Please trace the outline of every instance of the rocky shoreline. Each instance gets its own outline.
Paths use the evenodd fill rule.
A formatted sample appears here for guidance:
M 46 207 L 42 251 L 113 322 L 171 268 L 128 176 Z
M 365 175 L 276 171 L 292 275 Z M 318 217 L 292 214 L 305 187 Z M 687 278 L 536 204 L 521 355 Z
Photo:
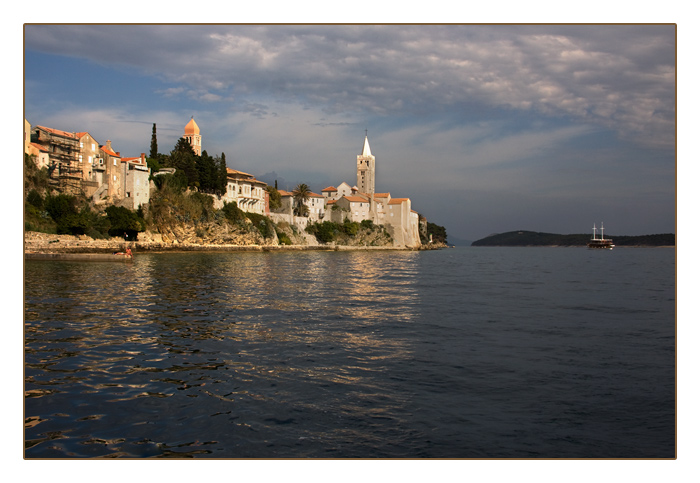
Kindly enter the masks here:
M 136 254 L 140 252 L 212 251 L 226 252 L 231 251 L 334 251 L 362 250 L 407 251 L 440 249 L 445 247 L 440 245 L 425 245 L 420 248 L 413 248 L 386 246 L 357 246 L 329 244 L 325 245 L 271 245 L 249 244 L 243 245 L 188 242 L 180 242 L 176 240 L 163 240 L 160 235 L 155 235 L 149 232 L 140 233 L 137 241 L 126 241 L 122 238 L 116 237 L 105 239 L 94 239 L 88 236 L 58 235 L 35 232 L 25 232 L 24 241 L 24 254 L 61 254 L 92 253 L 111 253 L 123 251 L 129 248 Z

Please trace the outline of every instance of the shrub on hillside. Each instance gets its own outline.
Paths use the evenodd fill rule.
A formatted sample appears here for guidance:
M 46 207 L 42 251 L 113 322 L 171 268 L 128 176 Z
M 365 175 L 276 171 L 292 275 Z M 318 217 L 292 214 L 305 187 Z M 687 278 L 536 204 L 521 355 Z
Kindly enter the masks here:
M 232 224 L 239 224 L 246 219 L 245 213 L 238 207 L 236 202 L 229 203 L 225 201 L 222 210 L 227 221 L 228 221 Z
M 271 219 L 263 215 L 255 213 L 246 213 L 245 215 L 253 224 L 264 238 L 270 238 L 275 233 L 275 229 L 274 224 Z
M 365 219 L 367 220 L 363 220 L 360 222 L 360 226 L 364 229 L 370 230 L 374 230 L 375 226 L 372 220 L 371 220 Z
M 328 221 L 326 221 L 319 223 L 315 223 L 307 225 L 306 230 L 309 233 L 315 236 L 319 242 L 326 243 L 332 242 L 335 239 L 339 232 L 339 225 L 336 223 Z
M 26 200 L 30 205 L 34 206 L 37 210 L 42 210 L 44 205 L 44 200 L 43 198 L 36 189 L 32 189 L 28 194 Z
M 347 218 L 342 226 L 342 231 L 346 234 L 351 237 L 354 237 L 358 233 L 360 228 L 360 224 L 357 222 L 352 222 L 348 220 Z
M 192 205 L 193 213 L 199 213 L 199 219 L 202 221 L 208 221 L 213 217 L 215 210 L 213 205 L 214 201 L 213 197 L 209 195 L 198 192 L 193 192 L 188 195 Z
M 288 235 L 283 232 L 279 231 L 277 231 L 278 240 L 281 245 L 292 245 L 292 242 Z
M 136 241 L 139 232 L 145 231 L 145 221 L 137 215 L 137 213 L 124 207 L 112 206 L 108 206 L 106 211 L 110 226 L 108 232 L 110 236 L 124 236 L 128 241 Z

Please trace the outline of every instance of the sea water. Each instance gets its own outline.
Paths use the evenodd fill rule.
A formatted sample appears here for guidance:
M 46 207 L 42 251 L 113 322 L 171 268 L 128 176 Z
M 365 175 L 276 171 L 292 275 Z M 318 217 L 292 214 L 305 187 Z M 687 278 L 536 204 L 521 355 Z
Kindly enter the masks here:
M 137 254 L 133 263 L 25 261 L 25 458 L 115 457 L 286 458 L 674 458 L 675 453 L 675 249 L 663 248 L 617 248 L 609 252 L 578 248 L 500 248 L 465 247 L 432 251 L 269 252 Z

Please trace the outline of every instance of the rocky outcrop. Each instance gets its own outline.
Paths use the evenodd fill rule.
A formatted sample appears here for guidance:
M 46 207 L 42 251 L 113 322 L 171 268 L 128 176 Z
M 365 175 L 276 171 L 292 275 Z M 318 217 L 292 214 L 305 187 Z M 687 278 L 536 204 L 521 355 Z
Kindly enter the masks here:
M 285 244 L 281 243 L 274 229 L 272 235 L 265 239 L 250 223 L 237 227 L 226 223 L 208 222 L 195 225 L 184 223 L 161 225 L 157 231 L 146 231 L 138 234 L 138 239 L 133 241 L 118 237 L 103 239 L 94 239 L 85 235 L 74 236 L 49 234 L 36 232 L 25 232 L 24 241 L 24 253 L 109 253 L 124 251 L 128 246 L 135 252 L 180 250 L 184 251 L 207 250 L 215 251 L 236 250 L 302 250 L 407 249 L 394 246 L 391 239 L 385 235 L 382 230 L 360 230 L 355 237 L 345 237 L 331 244 L 320 244 L 315 237 L 296 227 L 283 223 L 277 224 L 277 230 L 286 236 Z

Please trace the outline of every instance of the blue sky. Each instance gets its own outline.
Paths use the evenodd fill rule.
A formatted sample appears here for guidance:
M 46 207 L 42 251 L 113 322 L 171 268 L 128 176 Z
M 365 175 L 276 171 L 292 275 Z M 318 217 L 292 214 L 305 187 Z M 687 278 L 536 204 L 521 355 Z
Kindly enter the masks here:
M 30 123 L 71 131 L 88 131 L 100 142 L 110 141 L 126 157 L 149 151 L 152 123 L 157 124 L 159 151 L 169 153 L 192 115 L 200 126 L 204 147 L 210 155 L 225 153 L 229 167 L 245 171 L 288 190 L 303 181 L 318 192 L 326 186 L 355 181 L 355 163 L 367 128 L 372 151 L 377 159 L 377 191 L 412 199 L 412 208 L 446 229 L 452 238 L 474 240 L 490 234 L 520 229 L 561 233 L 588 233 L 593 224 L 604 220 L 608 235 L 634 235 L 675 231 L 676 123 L 676 31 L 673 25 L 25 25 L 24 30 L 24 115 Z

